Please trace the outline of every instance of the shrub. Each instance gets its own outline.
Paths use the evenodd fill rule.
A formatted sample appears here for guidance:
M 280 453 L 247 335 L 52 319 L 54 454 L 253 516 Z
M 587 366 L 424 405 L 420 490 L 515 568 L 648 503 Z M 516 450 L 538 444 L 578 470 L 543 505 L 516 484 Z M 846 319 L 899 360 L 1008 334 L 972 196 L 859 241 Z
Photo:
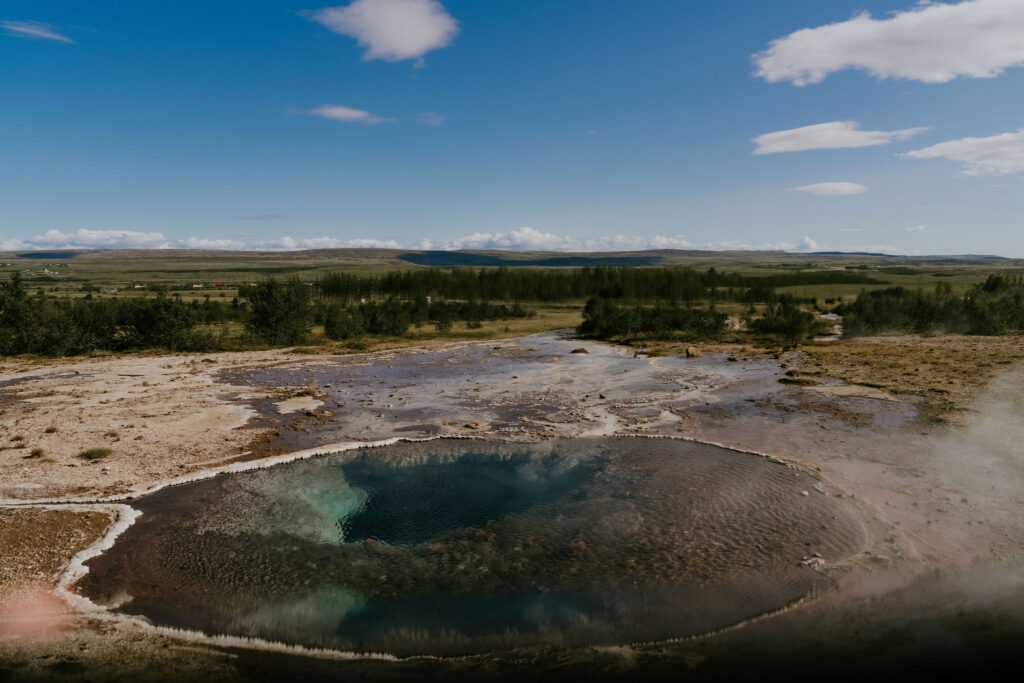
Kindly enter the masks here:
M 98 447 L 85 450 L 79 453 L 77 457 L 90 461 L 99 460 L 107 457 L 113 453 L 112 449 L 103 447 Z

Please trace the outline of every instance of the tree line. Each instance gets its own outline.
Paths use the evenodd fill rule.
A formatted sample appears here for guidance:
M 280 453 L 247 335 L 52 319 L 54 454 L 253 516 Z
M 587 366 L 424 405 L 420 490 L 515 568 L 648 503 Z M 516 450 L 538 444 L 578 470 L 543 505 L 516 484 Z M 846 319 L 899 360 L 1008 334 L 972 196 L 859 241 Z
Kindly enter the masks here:
M 99 349 L 119 351 L 159 348 L 175 351 L 200 351 L 215 348 L 219 340 L 212 333 L 195 329 L 203 320 L 202 311 L 162 292 L 153 298 L 115 299 L 50 299 L 40 294 L 29 295 L 19 274 L 15 273 L 8 281 L 0 283 L 0 354 L 11 355 L 26 353 L 54 356 L 81 354 Z
M 582 336 L 599 339 L 628 339 L 640 337 L 652 339 L 713 340 L 721 338 L 728 330 L 728 316 L 716 311 L 713 302 L 706 308 L 668 304 L 622 306 L 606 298 L 594 297 L 587 302 L 583 312 L 584 321 L 576 330 Z M 744 322 L 747 332 L 760 336 L 777 338 L 788 344 L 795 344 L 824 331 L 824 325 L 814 313 L 802 309 L 797 298 L 782 294 L 777 303 L 768 305 L 760 318 L 754 318 L 749 314 Z
M 883 285 L 888 283 L 863 274 L 845 271 L 799 272 L 757 276 L 721 272 L 713 268 L 703 271 L 690 268 L 640 268 L 628 266 L 612 267 L 601 266 L 575 269 L 509 268 L 476 269 L 470 268 L 417 270 L 373 275 L 338 272 L 324 274 L 314 284 L 321 295 L 345 301 L 383 297 L 411 298 L 433 296 L 449 299 L 546 302 L 588 299 L 595 296 L 607 299 L 678 301 L 719 300 L 767 303 L 779 301 L 775 288 L 799 285 L 862 284 Z
M 206 298 L 185 303 L 181 297 L 160 289 L 153 297 L 111 298 L 55 298 L 29 293 L 19 272 L 0 284 L 0 355 L 34 354 L 52 356 L 76 355 L 98 350 L 127 351 L 158 349 L 173 351 L 210 351 L 225 348 L 227 336 L 224 328 L 217 334 L 205 328 L 231 322 L 244 323 L 246 336 L 252 343 L 279 346 L 296 345 L 308 340 L 314 324 L 323 325 L 325 337 L 336 340 L 353 339 L 364 335 L 403 336 L 412 325 L 433 324 L 439 332 L 449 332 L 456 321 L 465 321 L 468 328 L 480 327 L 484 321 L 527 317 L 535 314 L 520 304 L 494 304 L 484 301 L 428 301 L 425 296 L 403 301 L 394 298 L 348 306 L 329 300 L 314 300 L 312 287 L 297 279 L 280 280 L 269 278 L 245 289 L 243 301 L 237 298 L 229 303 Z
M 805 306 L 813 301 L 774 291 L 778 285 L 879 282 L 860 273 L 833 271 L 754 276 L 679 268 L 599 267 L 570 270 L 533 269 L 427 270 L 370 276 L 339 273 L 326 275 L 311 286 L 295 278 L 280 280 L 271 277 L 246 288 L 231 302 L 206 299 L 187 302 L 163 289 L 146 298 L 56 298 L 28 292 L 19 272 L 0 284 L 0 355 L 28 353 L 55 356 L 87 353 L 95 350 L 128 351 L 152 349 L 175 351 L 206 351 L 226 348 L 227 332 L 210 329 L 231 322 L 244 325 L 244 343 L 278 346 L 304 343 L 318 324 L 328 339 L 348 340 L 367 335 L 402 337 L 413 326 L 430 325 L 445 334 L 460 320 L 468 328 L 481 327 L 482 322 L 527 317 L 535 313 L 521 302 L 574 300 L 588 293 L 579 334 L 602 339 L 638 337 L 716 339 L 728 332 L 727 316 L 715 310 L 716 301 L 744 301 L 750 305 L 745 327 L 750 334 L 777 337 L 794 344 L 820 331 L 821 323 Z M 842 315 L 847 336 L 892 332 L 995 334 L 1024 329 L 1024 277 L 992 275 L 960 297 L 944 282 L 928 293 L 897 287 L 862 293 L 856 300 L 842 304 L 834 311 Z M 754 302 L 764 304 L 762 315 L 754 317 Z
M 834 310 L 843 316 L 844 334 L 848 336 L 859 336 L 888 332 L 912 332 L 920 334 L 955 333 L 978 335 L 998 335 L 1011 331 L 1024 330 L 1024 277 L 1014 276 L 990 275 L 985 281 L 975 285 L 962 296 L 955 295 L 948 283 L 938 283 L 932 292 L 916 291 L 898 287 L 863 293 L 853 301 L 845 303 Z

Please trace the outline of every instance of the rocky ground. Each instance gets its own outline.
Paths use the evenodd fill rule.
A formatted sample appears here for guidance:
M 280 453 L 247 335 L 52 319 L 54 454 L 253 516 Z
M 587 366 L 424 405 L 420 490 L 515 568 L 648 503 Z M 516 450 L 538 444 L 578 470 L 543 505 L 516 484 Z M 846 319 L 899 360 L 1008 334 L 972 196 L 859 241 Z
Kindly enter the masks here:
M 868 341 L 846 349 L 754 357 L 736 350 L 692 359 L 679 355 L 646 356 L 629 349 L 540 335 L 517 340 L 462 344 L 352 356 L 295 355 L 284 352 L 99 358 L 37 365 L 9 364 L 0 371 L 0 498 L 1 596 L 19 596 L 0 617 L 0 678 L 46 679 L 58 674 L 110 681 L 138 677 L 237 679 L 301 670 L 310 676 L 399 677 L 428 674 L 444 677 L 500 672 L 509 676 L 541 670 L 549 674 L 660 675 L 685 669 L 694 677 L 743 673 L 741 662 L 757 662 L 796 635 L 856 650 L 891 631 L 895 614 L 908 624 L 924 618 L 931 633 L 941 621 L 962 642 L 971 642 L 971 605 L 1012 605 L 1021 588 L 1011 581 L 1024 554 L 1024 466 L 1019 446 L 1024 440 L 1023 371 L 1010 363 L 1019 349 L 989 359 L 976 375 L 995 378 L 983 389 L 972 376 L 964 382 L 973 392 L 952 426 L 929 421 L 926 396 L 890 378 L 855 370 Z M 82 501 L 134 495 L 175 480 L 258 463 L 265 458 L 329 450 L 339 444 L 444 435 L 483 436 L 519 440 L 635 433 L 685 437 L 773 455 L 821 473 L 829 493 L 860 507 L 873 539 L 857 563 L 830 571 L 840 588 L 804 607 L 697 641 L 574 651 L 535 651 L 438 662 L 349 661 L 338 653 L 255 652 L 231 641 L 181 637 L 100 612 L 72 610 L 52 592 L 70 557 L 101 537 L 111 517 L 87 508 L 40 507 L 36 501 Z M 939 368 L 955 389 L 963 358 Z M 1021 612 L 1011 611 L 996 632 L 1015 634 Z M 924 347 L 918 350 L 928 377 L 939 358 Z M 781 383 L 793 369 L 805 370 L 806 383 Z M 822 354 L 840 359 L 831 374 Z M 880 594 L 892 602 L 889 611 L 878 606 Z M 82 451 L 111 449 L 90 459 Z

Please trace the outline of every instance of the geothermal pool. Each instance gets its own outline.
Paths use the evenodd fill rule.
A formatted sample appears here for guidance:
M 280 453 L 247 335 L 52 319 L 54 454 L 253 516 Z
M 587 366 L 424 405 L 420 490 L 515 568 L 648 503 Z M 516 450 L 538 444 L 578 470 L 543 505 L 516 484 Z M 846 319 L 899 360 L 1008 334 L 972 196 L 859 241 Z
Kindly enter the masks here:
M 110 550 L 89 562 L 89 572 L 76 589 L 97 602 L 158 624 L 347 651 L 450 655 L 541 645 L 607 645 L 681 637 L 714 630 L 787 605 L 829 585 L 827 574 L 799 562 L 817 552 L 830 564 L 857 554 L 867 538 L 858 514 L 822 491 L 814 475 L 762 457 L 703 444 L 671 439 L 603 438 L 521 444 L 476 440 L 443 440 L 355 450 L 166 489 L 131 503 L 143 513 Z

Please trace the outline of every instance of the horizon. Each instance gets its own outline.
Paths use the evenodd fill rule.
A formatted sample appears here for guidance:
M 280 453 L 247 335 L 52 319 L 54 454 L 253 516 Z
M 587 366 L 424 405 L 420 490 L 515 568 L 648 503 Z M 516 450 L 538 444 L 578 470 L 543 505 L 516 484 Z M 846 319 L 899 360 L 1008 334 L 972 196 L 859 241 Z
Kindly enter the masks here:
M 0 162 L 0 249 L 7 251 L 106 248 L 173 248 L 274 251 L 364 247 L 421 250 L 505 250 L 585 253 L 658 249 L 871 253 L 914 256 L 982 253 L 1024 258 L 1024 191 L 1024 47 L 1024 1 L 970 0 L 948 3 L 881 0 L 836 5 L 796 0 L 782 10 L 749 0 L 737 6 L 692 7 L 666 0 L 649 0 L 629 10 L 577 0 L 482 5 L 464 0 L 359 0 L 303 6 L 272 0 L 237 6 L 100 7 L 71 2 L 13 0 L 0 11 L 0 85 L 8 95 L 0 105 L 5 154 Z
M 781 249 L 716 249 L 695 247 L 689 248 L 671 247 L 630 250 L 580 251 L 506 249 L 498 248 L 468 249 L 427 249 L 392 247 L 338 247 L 287 249 L 264 249 L 192 248 L 183 247 L 74 247 L 50 249 L 32 249 L 0 251 L 15 258 L 49 256 L 58 260 L 70 255 L 127 252 L 152 252 L 174 254 L 201 253 L 210 254 L 282 255 L 321 252 L 395 252 L 401 254 L 496 254 L 522 256 L 592 256 L 597 259 L 615 256 L 675 252 L 689 254 L 731 254 L 809 256 L 855 256 L 900 259 L 971 259 L 1017 261 L 1022 258 L 995 254 L 971 253 L 918 253 L 914 254 L 860 251 L 825 250 L 817 251 L 797 251 Z

